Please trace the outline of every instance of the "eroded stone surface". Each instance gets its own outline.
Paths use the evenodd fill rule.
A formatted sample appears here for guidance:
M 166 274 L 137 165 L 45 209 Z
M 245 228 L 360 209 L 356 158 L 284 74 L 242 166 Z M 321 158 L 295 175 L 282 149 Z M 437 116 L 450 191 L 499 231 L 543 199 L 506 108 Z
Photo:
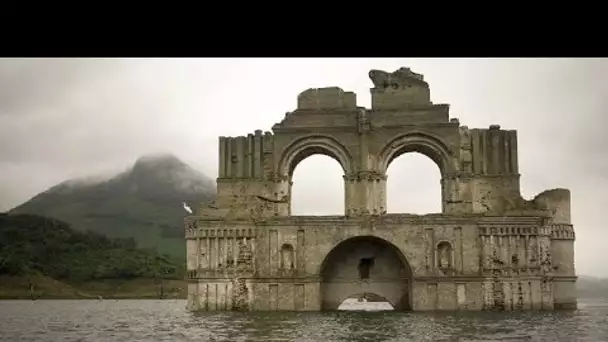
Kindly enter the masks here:
M 192 310 L 310 310 L 335 309 L 343 299 L 359 294 L 370 293 L 387 298 L 398 310 L 533 310 L 576 307 L 573 245 L 575 234 L 570 219 L 570 192 L 565 189 L 555 189 L 543 192 L 530 201 L 520 196 L 517 133 L 494 124 L 485 129 L 463 127 L 457 119 L 449 117 L 449 105 L 431 103 L 429 87 L 422 76 L 404 67 L 391 73 L 372 69 L 369 75 L 373 83 L 371 109 L 357 107 L 355 95 L 336 87 L 306 90 L 298 98 L 298 108 L 272 127 L 273 133 L 259 130 L 246 136 L 219 138 L 218 196 L 214 202 L 202 204 L 196 215 L 186 219 L 187 261 L 189 284 L 188 307 Z M 420 152 L 438 164 L 442 177 L 442 213 L 428 215 L 386 214 L 386 170 L 393 159 L 407 152 Z M 345 212 L 343 216 L 291 216 L 291 175 L 297 164 L 309 156 L 320 153 L 332 157 L 343 166 L 345 187 Z
M 301 110 L 352 110 L 356 109 L 356 96 L 354 92 L 344 92 L 341 88 L 335 87 L 329 87 L 327 88 L 311 88 L 301 93 L 298 97 L 298 109 Z

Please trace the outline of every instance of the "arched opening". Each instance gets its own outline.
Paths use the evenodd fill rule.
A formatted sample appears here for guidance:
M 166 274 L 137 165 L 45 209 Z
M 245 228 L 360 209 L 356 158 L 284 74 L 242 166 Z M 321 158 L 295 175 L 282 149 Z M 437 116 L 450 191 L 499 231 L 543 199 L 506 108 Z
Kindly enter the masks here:
M 379 153 L 378 162 L 378 168 L 386 173 L 388 183 L 403 182 L 409 181 L 412 185 L 406 190 L 393 184 L 387 185 L 385 194 L 387 208 L 386 212 L 427 213 L 432 212 L 439 213 L 444 212 L 447 198 L 451 198 L 452 194 L 448 194 L 444 189 L 452 189 L 452 184 L 446 183 L 449 176 L 455 174 L 458 168 L 453 152 L 441 137 L 425 132 L 415 131 L 397 136 L 386 143 Z M 404 209 L 395 208 L 395 203 L 400 207 L 410 204 L 417 209 Z M 414 162 L 401 161 L 407 158 L 414 158 L 419 159 Z M 438 194 L 439 200 L 433 200 L 431 192 Z M 429 203 L 440 203 L 436 206 Z M 401 163 L 408 164 L 402 166 Z M 435 179 L 434 183 L 431 178 Z
M 367 292 L 367 293 L 356 294 L 347 298 L 338 306 L 337 310 L 340 311 L 393 311 L 394 309 L 393 305 L 385 298 L 376 294 Z
M 369 305 L 362 305 L 363 300 L 358 300 L 363 296 L 364 300 L 377 303 L 388 302 L 393 309 L 402 311 L 411 309 L 410 299 L 412 272 L 409 264 L 399 249 L 388 241 L 372 236 L 361 236 L 348 239 L 335 246 L 327 255 L 320 268 L 322 300 L 321 305 L 323 310 L 339 310 L 347 298 L 357 297 L 356 307 L 369 307 Z M 346 307 L 353 307 L 352 299 L 346 302 Z M 387 306 L 385 304 L 372 304 L 371 307 Z
M 316 154 L 310 156 L 298 163 L 293 172 L 291 179 L 291 215 L 344 215 L 345 211 L 344 181 L 343 178 L 344 172 L 342 166 L 334 159 L 325 155 Z
M 393 159 L 390 163 L 387 170 L 386 193 L 387 213 L 405 213 L 418 214 L 441 213 L 443 208 L 442 201 L 442 187 L 441 183 L 442 177 L 441 172 L 436 162 L 422 153 L 414 152 L 405 153 Z
M 289 206 L 288 215 L 345 215 L 345 199 L 344 174 L 353 174 L 353 161 L 348 149 L 332 136 L 323 134 L 312 134 L 299 138 L 285 147 L 279 160 L 276 171 L 278 175 L 288 182 Z

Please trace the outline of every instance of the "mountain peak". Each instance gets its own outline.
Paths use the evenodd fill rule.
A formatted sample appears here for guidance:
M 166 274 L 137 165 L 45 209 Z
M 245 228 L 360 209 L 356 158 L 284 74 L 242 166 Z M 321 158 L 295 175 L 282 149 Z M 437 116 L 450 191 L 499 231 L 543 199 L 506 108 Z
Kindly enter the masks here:
M 153 154 L 147 154 L 142 156 L 137 159 L 134 165 L 133 169 L 144 168 L 157 168 L 161 167 L 165 168 L 170 167 L 188 167 L 187 165 L 174 155 L 170 153 L 155 153 Z
M 73 202 L 78 202 L 73 197 L 82 197 L 84 202 L 92 198 L 102 198 L 109 196 L 108 200 L 117 197 L 134 196 L 143 200 L 149 200 L 180 203 L 191 198 L 198 202 L 198 198 L 210 198 L 215 194 L 216 189 L 214 180 L 183 162 L 174 155 L 169 153 L 146 154 L 137 159 L 132 167 L 118 174 L 71 179 L 58 184 L 35 196 L 31 199 L 11 210 L 16 212 L 40 214 L 34 207 L 40 203 L 45 207 L 56 207 L 52 202 L 59 201 L 58 197 L 64 197 Z
M 133 179 L 134 183 L 137 183 L 139 188 L 163 188 L 163 186 L 168 186 L 176 190 L 187 192 L 214 192 L 214 181 L 205 175 L 189 166 L 174 155 L 169 153 L 158 153 L 156 154 L 148 154 L 138 158 L 130 172 L 127 173 L 129 177 Z

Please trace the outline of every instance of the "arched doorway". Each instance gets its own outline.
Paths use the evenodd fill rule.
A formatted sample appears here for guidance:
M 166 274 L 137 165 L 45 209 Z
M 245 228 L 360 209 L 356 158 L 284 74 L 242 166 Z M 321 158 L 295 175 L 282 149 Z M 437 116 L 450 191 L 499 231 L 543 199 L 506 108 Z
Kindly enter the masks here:
M 321 310 L 337 310 L 345 299 L 360 293 L 370 293 L 386 299 L 396 311 L 402 311 L 411 310 L 411 287 L 412 271 L 405 257 L 397 247 L 385 240 L 372 236 L 361 236 L 348 239 L 340 243 L 328 253 L 321 266 Z

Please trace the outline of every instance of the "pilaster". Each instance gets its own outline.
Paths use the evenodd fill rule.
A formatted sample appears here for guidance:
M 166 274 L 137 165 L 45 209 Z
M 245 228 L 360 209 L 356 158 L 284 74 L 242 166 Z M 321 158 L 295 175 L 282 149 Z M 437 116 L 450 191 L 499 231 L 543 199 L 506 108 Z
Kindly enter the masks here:
M 346 216 L 369 215 L 377 215 L 386 213 L 386 182 L 387 178 L 385 174 L 374 171 L 360 171 L 353 175 L 344 175 L 346 194 Z

